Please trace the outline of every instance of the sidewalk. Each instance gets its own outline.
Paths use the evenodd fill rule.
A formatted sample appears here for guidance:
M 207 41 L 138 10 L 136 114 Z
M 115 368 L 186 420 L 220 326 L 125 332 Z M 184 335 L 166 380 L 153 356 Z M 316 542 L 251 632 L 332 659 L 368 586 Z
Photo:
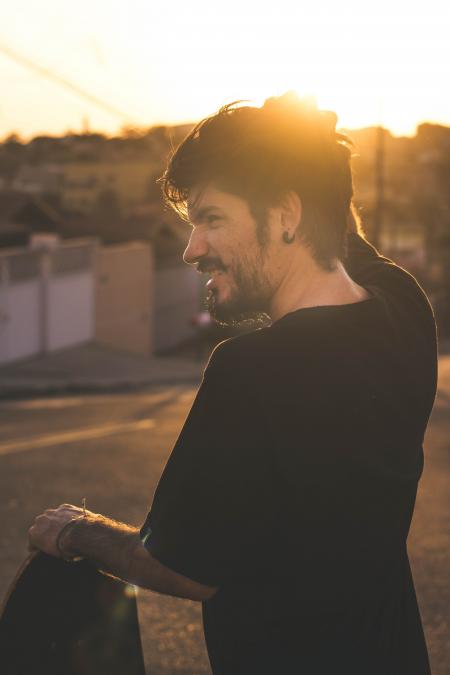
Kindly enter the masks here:
M 135 390 L 153 386 L 185 383 L 198 384 L 201 380 L 204 364 L 189 358 L 169 357 L 147 358 L 94 343 L 60 350 L 41 356 L 32 358 L 0 367 L 0 398 L 26 397 L 74 392 L 83 393 Z
M 45 395 L 53 395 L 76 392 L 80 393 L 111 392 L 143 389 L 154 386 L 174 385 L 182 383 L 199 385 L 205 364 L 195 360 L 188 351 L 186 356 L 175 356 L 147 358 L 95 343 L 91 343 L 80 346 L 56 351 L 43 356 L 35 357 L 0 367 L 0 398 L 21 398 Z M 441 344 L 439 364 L 440 389 L 450 389 L 450 349 L 443 349 Z

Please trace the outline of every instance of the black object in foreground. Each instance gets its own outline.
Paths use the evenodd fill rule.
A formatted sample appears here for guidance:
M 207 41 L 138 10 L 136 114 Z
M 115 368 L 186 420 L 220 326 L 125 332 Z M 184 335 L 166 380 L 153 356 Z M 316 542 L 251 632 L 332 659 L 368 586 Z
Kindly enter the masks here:
M 137 612 L 135 588 L 101 573 L 89 561 L 69 562 L 39 552 L 29 556 L 18 572 L 9 589 L 0 617 L 0 670 L 3 675 L 85 675 L 145 675 Z

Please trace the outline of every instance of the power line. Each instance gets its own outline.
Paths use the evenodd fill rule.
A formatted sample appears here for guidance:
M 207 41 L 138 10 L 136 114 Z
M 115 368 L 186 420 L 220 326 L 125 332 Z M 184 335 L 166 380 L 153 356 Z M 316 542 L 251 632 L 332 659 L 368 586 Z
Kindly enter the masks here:
M 5 45 L 0 43 L 0 51 L 20 65 L 68 89 L 97 106 L 117 117 L 119 117 L 128 124 L 133 123 L 133 118 L 125 112 L 91 94 L 72 82 L 47 68 L 35 63 L 31 60 Z

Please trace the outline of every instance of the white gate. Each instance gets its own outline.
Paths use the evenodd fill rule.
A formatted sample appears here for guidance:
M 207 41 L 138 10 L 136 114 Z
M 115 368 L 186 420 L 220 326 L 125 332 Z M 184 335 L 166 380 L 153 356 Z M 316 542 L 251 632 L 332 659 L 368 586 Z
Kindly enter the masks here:
M 63 242 L 53 249 L 6 249 L 0 252 L 0 363 L 5 363 L 64 347 L 79 344 L 93 339 L 95 322 L 94 255 L 96 240 L 73 240 L 68 242 Z
M 0 286 L 0 362 L 6 362 L 34 355 L 40 352 L 42 348 L 42 284 L 40 276 L 40 265 L 39 255 L 35 253 L 18 251 L 0 259 L 2 282 Z

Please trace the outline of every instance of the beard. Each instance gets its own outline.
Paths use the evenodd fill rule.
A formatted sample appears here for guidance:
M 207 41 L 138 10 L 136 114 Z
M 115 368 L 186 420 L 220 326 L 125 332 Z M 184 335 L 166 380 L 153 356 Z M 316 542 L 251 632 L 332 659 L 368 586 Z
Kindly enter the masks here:
M 261 261 L 251 262 L 247 260 L 236 263 L 231 271 L 236 286 L 227 300 L 218 302 L 218 289 L 209 290 L 206 300 L 207 308 L 213 319 L 220 325 L 244 328 L 255 328 L 265 325 L 269 322 L 268 311 L 272 293 L 268 280 L 261 271 Z

